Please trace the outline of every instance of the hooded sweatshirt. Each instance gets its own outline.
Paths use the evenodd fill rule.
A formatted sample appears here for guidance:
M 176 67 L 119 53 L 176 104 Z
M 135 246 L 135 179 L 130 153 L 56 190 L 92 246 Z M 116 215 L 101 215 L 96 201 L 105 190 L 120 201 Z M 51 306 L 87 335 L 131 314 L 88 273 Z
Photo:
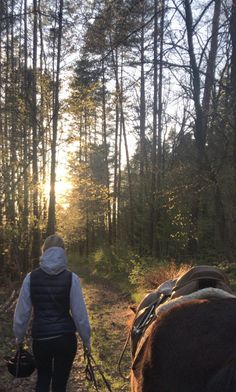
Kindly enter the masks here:
M 79 278 L 76 274 L 72 272 L 72 279 L 70 293 L 70 306 L 71 314 L 77 330 L 85 346 L 90 350 L 90 337 L 91 333 L 87 311 L 83 296 Z M 25 278 L 22 285 L 14 314 L 13 329 L 17 343 L 21 343 L 23 340 L 27 330 L 32 310 L 32 303 L 30 293 L 30 278 L 31 272 Z M 67 269 L 67 257 L 64 249 L 59 247 L 51 247 L 44 252 L 40 259 L 39 265 L 42 270 L 49 275 L 57 275 Z

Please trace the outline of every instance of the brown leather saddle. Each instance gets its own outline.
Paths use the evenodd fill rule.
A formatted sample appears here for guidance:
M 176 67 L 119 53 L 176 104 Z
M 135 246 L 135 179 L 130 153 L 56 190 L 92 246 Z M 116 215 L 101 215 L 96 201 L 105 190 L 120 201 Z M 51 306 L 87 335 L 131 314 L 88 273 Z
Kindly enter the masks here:
M 197 266 L 193 267 L 187 272 L 178 279 L 177 280 L 175 285 L 173 288 L 171 298 L 175 298 L 193 293 L 195 291 L 210 287 L 216 288 L 232 293 L 232 289 L 230 287 L 230 283 L 226 275 L 219 268 L 212 266 L 204 265 L 200 265 L 202 266 Z
M 149 326 L 156 317 L 156 309 L 165 302 L 179 297 L 188 295 L 197 291 L 210 287 L 223 290 L 229 293 L 233 293 L 227 276 L 217 267 L 205 265 L 193 267 L 179 278 L 176 280 L 170 280 L 165 282 L 154 291 L 148 294 L 140 304 L 138 308 L 131 332 L 132 350 L 133 356 L 135 352 L 140 340 Z

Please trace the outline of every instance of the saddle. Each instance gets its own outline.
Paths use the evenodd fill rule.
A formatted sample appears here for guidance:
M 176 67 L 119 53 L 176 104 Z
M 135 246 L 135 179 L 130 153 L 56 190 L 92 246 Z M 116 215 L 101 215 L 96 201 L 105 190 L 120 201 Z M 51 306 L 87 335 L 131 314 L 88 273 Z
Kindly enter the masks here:
M 131 332 L 132 344 L 132 353 L 134 354 L 141 338 L 149 326 L 156 318 L 158 314 L 158 307 L 165 308 L 163 304 L 167 302 L 172 306 L 170 303 L 175 304 L 178 297 L 185 297 L 191 299 L 191 294 L 196 293 L 197 297 L 205 298 L 217 296 L 222 296 L 224 292 L 233 294 L 229 281 L 225 274 L 216 267 L 212 266 L 204 265 L 193 267 L 186 273 L 176 280 L 168 280 L 161 285 L 154 291 L 146 296 L 139 306 L 136 315 Z M 213 290 L 205 290 L 210 287 Z
M 175 298 L 193 293 L 193 292 L 209 287 L 220 289 L 230 293 L 232 292 L 229 281 L 225 274 L 220 270 L 216 267 L 212 266 L 203 265 L 199 266 L 193 267 L 178 279 L 177 280 L 175 285 L 173 288 L 171 298 Z
M 198 266 L 192 268 L 178 279 L 174 281 L 167 281 L 162 285 L 153 293 L 147 295 L 140 305 L 135 319 L 131 333 L 132 351 L 133 362 L 132 363 L 132 370 L 136 378 L 140 370 L 140 364 L 147 344 L 152 332 L 153 321 L 157 319 L 165 312 L 181 304 L 197 299 L 204 299 L 213 300 L 217 298 L 235 298 L 235 295 L 230 287 L 229 280 L 222 271 L 215 267 L 207 266 Z
M 143 300 L 138 307 L 137 310 L 131 333 L 132 347 L 132 352 L 134 353 L 136 349 L 138 343 L 143 333 L 147 328 L 156 316 L 155 315 L 155 311 L 158 306 L 162 304 L 171 296 L 173 287 L 174 287 L 176 280 L 168 280 L 162 284 L 155 290 L 145 296 Z

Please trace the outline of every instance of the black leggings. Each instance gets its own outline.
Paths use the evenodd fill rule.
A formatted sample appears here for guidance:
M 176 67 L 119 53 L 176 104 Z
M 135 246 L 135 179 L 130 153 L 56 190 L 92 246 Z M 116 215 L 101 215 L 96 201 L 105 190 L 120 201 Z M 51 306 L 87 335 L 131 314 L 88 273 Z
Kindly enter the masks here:
M 38 377 L 37 376 L 36 392 L 50 392 L 50 384 L 52 381 L 52 392 L 66 392 L 66 387 L 77 348 L 77 340 L 75 334 L 67 334 L 57 338 L 45 340 L 33 340 L 33 352 L 35 357 L 37 369 Z

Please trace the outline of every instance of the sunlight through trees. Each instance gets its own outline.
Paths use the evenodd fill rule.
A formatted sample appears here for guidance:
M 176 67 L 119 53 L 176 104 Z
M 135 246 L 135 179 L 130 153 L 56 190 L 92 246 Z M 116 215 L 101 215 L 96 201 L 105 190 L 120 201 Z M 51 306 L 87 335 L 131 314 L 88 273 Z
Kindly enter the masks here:
M 133 249 L 140 255 L 164 259 L 170 257 L 175 259 L 234 260 L 236 250 L 234 238 L 236 231 L 236 179 L 235 63 L 235 2 L 220 0 L 199 2 L 163 0 L 158 1 L 140 0 L 90 1 L 0 0 L 0 138 L 1 192 L 0 215 L 0 269 L 13 277 L 29 269 L 38 259 L 42 238 L 56 230 L 62 233 L 68 243 L 79 248 L 81 254 L 88 255 L 100 246 Z

